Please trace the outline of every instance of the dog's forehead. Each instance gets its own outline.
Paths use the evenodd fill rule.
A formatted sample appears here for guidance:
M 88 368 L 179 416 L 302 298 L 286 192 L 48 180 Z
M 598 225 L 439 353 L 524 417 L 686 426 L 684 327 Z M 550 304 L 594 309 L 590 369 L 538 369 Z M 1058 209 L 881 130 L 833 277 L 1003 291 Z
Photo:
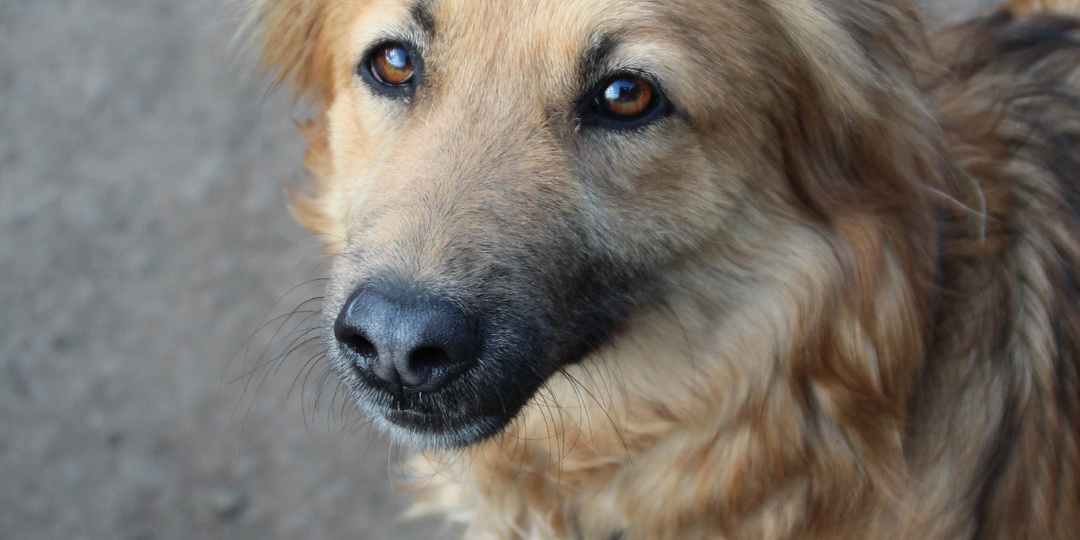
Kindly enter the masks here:
M 432 67 L 441 71 L 463 69 L 490 78 L 526 76 L 533 82 L 543 81 L 545 75 L 558 79 L 575 76 L 586 63 L 602 53 L 621 58 L 651 59 L 661 54 L 676 59 L 680 49 L 687 49 L 686 34 L 695 32 L 686 27 L 695 17 L 672 7 L 680 3 L 674 0 L 661 11 L 652 0 L 507 0 L 492 2 L 469 0 L 419 0 L 408 2 L 397 0 L 375 0 L 359 11 L 361 31 L 354 48 L 361 50 L 373 41 L 401 37 L 421 44 L 426 60 L 436 63 Z
M 601 35 L 610 35 L 629 30 L 648 18 L 649 13 L 648 4 L 639 1 L 591 0 L 514 0 L 503 2 L 478 2 L 474 0 L 429 0 L 413 5 L 412 14 L 418 18 L 427 16 L 437 41 L 455 45 L 455 49 L 474 56 L 478 50 L 468 50 L 471 46 L 487 49 L 497 46 L 510 53 L 537 54 L 543 59 L 552 60 L 573 57 L 583 45 Z

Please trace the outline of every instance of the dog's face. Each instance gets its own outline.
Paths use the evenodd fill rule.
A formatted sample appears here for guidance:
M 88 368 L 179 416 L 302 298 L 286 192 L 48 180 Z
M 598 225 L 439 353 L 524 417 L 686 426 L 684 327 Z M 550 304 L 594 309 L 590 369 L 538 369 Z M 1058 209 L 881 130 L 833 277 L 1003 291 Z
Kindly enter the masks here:
M 735 275 L 747 264 L 746 253 L 767 254 L 767 242 L 807 219 L 807 186 L 792 185 L 801 168 L 830 167 L 832 163 L 795 163 L 786 135 L 806 136 L 797 115 L 834 113 L 855 119 L 865 105 L 840 73 L 859 59 L 823 48 L 812 66 L 793 56 L 814 48 L 813 35 L 793 34 L 782 26 L 801 3 L 525 0 L 498 2 L 463 0 L 308 2 L 292 11 L 279 7 L 283 19 L 312 17 L 291 30 L 309 66 L 294 77 L 322 96 L 326 109 L 322 189 L 308 222 L 342 242 L 324 305 L 326 342 L 335 371 L 369 415 L 395 435 L 422 447 L 457 447 L 475 443 L 500 431 L 555 373 L 603 350 L 635 316 L 663 305 L 672 290 L 684 286 L 676 276 L 707 250 L 711 272 Z M 827 105 L 813 101 L 822 92 L 831 94 Z M 835 70 L 836 83 L 820 74 Z M 795 88 L 810 79 L 814 88 Z

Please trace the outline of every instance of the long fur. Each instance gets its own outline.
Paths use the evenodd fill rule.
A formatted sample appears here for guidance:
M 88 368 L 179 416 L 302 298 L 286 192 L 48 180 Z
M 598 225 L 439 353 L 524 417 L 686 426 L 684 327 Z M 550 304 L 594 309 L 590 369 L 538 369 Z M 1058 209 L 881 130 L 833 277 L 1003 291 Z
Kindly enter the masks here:
M 681 147 L 669 149 L 656 140 L 610 144 L 656 159 L 619 165 L 627 178 L 648 170 L 650 187 L 624 196 L 630 216 L 600 207 L 580 223 L 612 259 L 637 269 L 633 283 L 649 284 L 648 298 L 632 293 L 625 321 L 580 361 L 559 365 L 501 433 L 463 450 L 425 452 L 414 465 L 424 489 L 415 513 L 438 513 L 467 523 L 470 539 L 882 538 L 1076 539 L 1080 525 L 1080 21 L 1064 14 L 1080 12 L 1073 0 L 1016 0 L 991 16 L 930 34 L 910 1 L 738 0 L 635 5 L 620 17 L 648 12 L 641 32 L 682 30 L 700 56 L 672 55 L 673 72 L 695 74 L 703 92 L 683 102 L 690 127 L 676 133 Z M 447 210 L 446 238 L 416 243 L 416 193 L 430 193 L 498 215 L 518 215 L 537 231 L 564 227 L 530 205 L 555 206 L 579 193 L 556 179 L 599 176 L 603 163 L 579 164 L 515 130 L 534 121 L 524 112 L 511 123 L 452 99 L 409 128 L 423 137 L 397 140 L 386 118 L 406 118 L 356 94 L 352 74 L 357 24 L 411 9 L 413 4 L 330 0 L 258 0 L 256 9 L 267 66 L 321 107 L 320 117 L 301 128 L 311 144 L 306 162 L 317 183 L 293 197 L 293 210 L 302 224 L 331 238 L 331 249 L 345 254 L 336 273 L 339 299 L 373 261 L 406 261 L 425 272 L 454 267 L 454 281 L 480 280 L 464 269 L 455 243 L 479 238 L 477 251 L 521 255 L 500 233 L 515 221 L 488 226 Z M 455 14 L 447 0 L 433 19 L 463 41 L 459 54 L 494 81 L 526 80 L 527 63 L 488 73 L 483 54 L 518 38 Z M 604 14 L 575 15 L 580 3 L 567 2 L 550 17 L 534 5 L 530 22 L 552 47 L 529 54 L 554 59 L 576 21 Z M 556 178 L 543 187 L 448 186 L 445 170 L 480 172 L 493 178 Z M 552 60 L 544 68 L 570 79 L 579 67 Z M 388 152 L 418 147 L 417 156 L 394 166 Z M 479 14 L 512 26 L 517 19 L 493 7 Z M 535 283 L 574 286 L 553 269 Z M 470 80 L 447 68 L 435 80 L 464 85 Z M 504 162 L 491 164 L 492 143 L 509 147 Z M 561 243 L 522 236 L 507 237 L 542 247 Z M 492 111 L 514 94 L 491 92 Z M 538 132 L 575 137 L 535 120 Z M 464 114 L 488 132 L 458 125 Z

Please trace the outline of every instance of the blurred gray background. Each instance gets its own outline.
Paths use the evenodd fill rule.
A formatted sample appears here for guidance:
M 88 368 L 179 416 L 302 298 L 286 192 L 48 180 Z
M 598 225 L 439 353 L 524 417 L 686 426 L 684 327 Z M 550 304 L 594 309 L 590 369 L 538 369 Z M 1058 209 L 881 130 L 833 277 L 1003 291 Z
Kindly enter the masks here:
M 363 426 L 315 358 L 318 344 L 303 343 L 303 311 L 281 320 L 304 301 L 320 294 L 319 242 L 293 223 L 285 209 L 284 188 L 306 177 L 299 162 L 304 148 L 291 123 L 305 114 L 279 92 L 271 92 L 236 38 L 242 19 L 238 5 L 216 0 L 0 0 L 0 539 L 286 538 L 422 539 L 453 536 L 431 522 L 410 525 L 395 519 L 413 495 L 394 490 L 389 477 L 400 452 Z M 991 0 L 933 0 L 928 7 L 936 21 L 953 20 L 997 3 Z M 295 339 L 301 348 L 280 362 L 272 360 Z

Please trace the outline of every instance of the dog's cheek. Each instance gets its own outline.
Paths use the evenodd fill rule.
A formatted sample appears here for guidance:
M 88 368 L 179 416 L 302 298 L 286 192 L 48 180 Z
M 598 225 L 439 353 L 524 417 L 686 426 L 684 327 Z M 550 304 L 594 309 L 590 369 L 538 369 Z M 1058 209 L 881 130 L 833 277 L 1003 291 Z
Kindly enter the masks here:
M 585 212 L 581 220 L 587 239 L 587 250 L 633 269 L 634 274 L 656 271 L 684 253 L 715 237 L 732 217 L 751 175 L 745 164 L 752 158 L 735 156 L 746 151 L 729 144 L 725 147 L 701 138 L 685 125 L 673 122 L 651 130 L 623 135 L 618 143 L 584 152 L 579 157 L 576 175 L 586 191 Z

